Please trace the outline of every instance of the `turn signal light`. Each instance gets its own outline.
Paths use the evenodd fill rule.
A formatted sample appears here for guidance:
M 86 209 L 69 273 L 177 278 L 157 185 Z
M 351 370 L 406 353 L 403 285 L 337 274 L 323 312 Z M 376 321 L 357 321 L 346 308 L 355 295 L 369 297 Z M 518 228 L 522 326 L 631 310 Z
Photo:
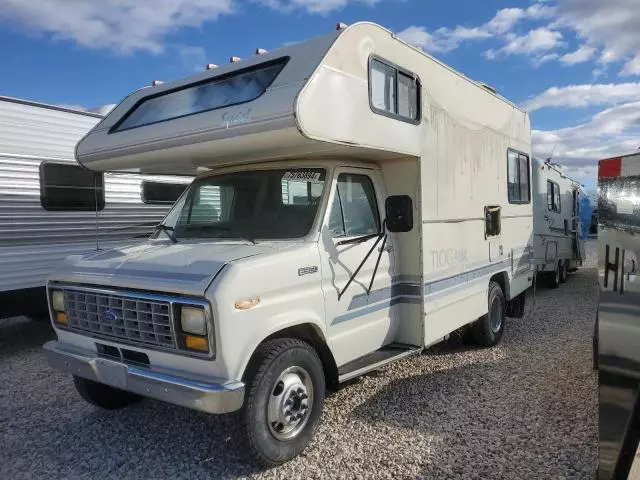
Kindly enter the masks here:
M 190 335 L 185 335 L 184 340 L 185 338 L 185 344 L 186 348 L 190 350 L 194 350 L 204 352 L 208 352 L 209 350 L 207 338 L 198 336 Z
M 68 325 L 68 317 L 66 313 L 62 312 L 57 312 L 56 315 L 56 322 L 63 325 Z

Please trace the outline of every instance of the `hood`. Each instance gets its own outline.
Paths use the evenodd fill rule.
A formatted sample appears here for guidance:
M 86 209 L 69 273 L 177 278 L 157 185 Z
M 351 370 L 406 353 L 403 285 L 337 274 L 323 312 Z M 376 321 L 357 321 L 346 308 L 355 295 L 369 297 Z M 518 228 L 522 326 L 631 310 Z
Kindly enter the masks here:
M 283 244 L 255 245 L 233 242 L 190 243 L 183 241 L 176 244 L 162 240 L 150 240 L 145 243 L 93 253 L 88 255 L 68 257 L 62 266 L 51 276 L 49 280 L 80 283 L 201 296 L 216 276 L 226 264 L 235 260 L 277 251 L 287 247 Z

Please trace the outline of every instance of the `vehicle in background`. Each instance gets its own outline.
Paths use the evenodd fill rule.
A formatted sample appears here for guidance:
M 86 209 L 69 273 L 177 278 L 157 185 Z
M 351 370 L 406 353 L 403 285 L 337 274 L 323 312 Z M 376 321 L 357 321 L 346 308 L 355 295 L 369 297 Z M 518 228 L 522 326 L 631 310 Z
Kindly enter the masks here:
M 638 447 L 640 436 L 640 282 L 637 276 L 637 264 L 640 254 L 640 154 L 599 161 L 599 200 L 599 224 L 598 241 L 600 293 L 594 338 L 594 360 L 599 373 L 599 463 L 598 478 L 602 480 L 634 478 L 630 473 Z
M 567 280 L 569 272 L 574 271 L 581 265 L 585 258 L 583 219 L 583 211 L 589 202 L 586 192 L 579 183 L 570 179 L 555 165 L 535 158 L 532 173 L 534 225 L 534 262 L 538 276 L 544 278 L 549 286 L 556 288 Z
M 529 115 L 485 85 L 474 82 L 375 24 L 359 23 L 330 34 L 255 57 L 132 94 L 120 104 L 76 147 L 78 163 L 96 172 L 129 170 L 144 173 L 194 173 L 196 168 L 205 168 L 175 205 L 156 234 L 143 245 L 70 259 L 49 278 L 48 293 L 53 323 L 58 339 L 44 345 L 49 364 L 74 375 L 76 387 L 85 400 L 104 408 L 121 408 L 144 395 L 215 414 L 241 410 L 243 445 L 262 464 L 275 465 L 293 458 L 307 446 L 319 421 L 326 390 L 446 339 L 452 332 L 466 327 L 477 345 L 489 347 L 499 343 L 505 329 L 505 316 L 523 316 L 525 291 L 532 285 L 531 255 L 533 227 L 531 196 L 530 129 Z M 215 208 L 209 199 L 221 199 Z
M 92 113 L 0 96 L 0 318 L 24 314 L 40 315 L 48 313 L 45 291 L 46 277 L 68 256 L 122 245 L 137 237 L 148 237 L 153 231 L 152 225 L 160 222 L 191 178 L 155 176 L 143 177 L 137 174 L 107 174 L 88 171 L 77 164 L 74 158 L 74 150 L 78 141 L 101 120 L 102 116 Z

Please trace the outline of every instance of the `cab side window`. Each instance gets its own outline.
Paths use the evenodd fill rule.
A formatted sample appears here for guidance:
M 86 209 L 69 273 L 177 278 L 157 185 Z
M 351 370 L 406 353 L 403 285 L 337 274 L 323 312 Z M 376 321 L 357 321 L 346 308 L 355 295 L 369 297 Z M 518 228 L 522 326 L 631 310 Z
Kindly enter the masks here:
M 373 183 L 369 176 L 342 172 L 339 176 L 329 219 L 329 228 L 334 238 L 375 234 L 380 232 L 380 218 Z

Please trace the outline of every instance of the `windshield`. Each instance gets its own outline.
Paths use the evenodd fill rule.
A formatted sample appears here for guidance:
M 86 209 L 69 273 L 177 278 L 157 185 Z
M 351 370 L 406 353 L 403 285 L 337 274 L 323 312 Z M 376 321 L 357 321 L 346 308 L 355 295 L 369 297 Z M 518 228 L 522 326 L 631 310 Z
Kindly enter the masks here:
M 259 239 L 291 239 L 305 237 L 312 228 L 324 189 L 326 170 L 319 168 L 288 169 L 241 171 L 196 179 L 187 192 L 174 207 L 163 223 L 172 228 L 176 238 L 235 238 L 253 241 Z

